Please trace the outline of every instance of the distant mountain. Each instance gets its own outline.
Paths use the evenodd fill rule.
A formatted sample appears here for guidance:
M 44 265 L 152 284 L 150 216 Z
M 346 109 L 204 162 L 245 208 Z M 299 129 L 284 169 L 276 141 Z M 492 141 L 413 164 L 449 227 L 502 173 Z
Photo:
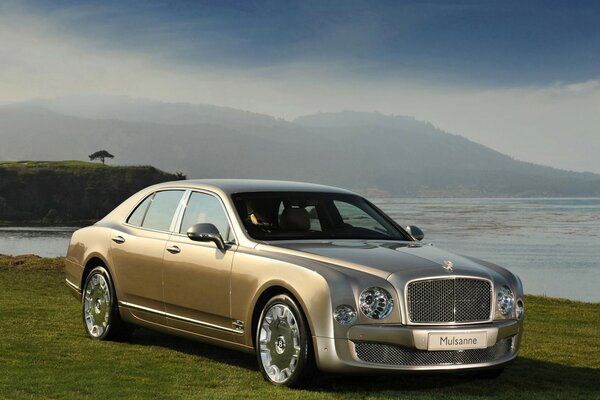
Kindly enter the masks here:
M 341 112 L 304 116 L 290 122 L 268 116 L 218 106 L 165 103 L 125 98 L 80 98 L 38 101 L 0 107 L 0 160 L 39 160 L 84 159 L 95 150 L 106 149 L 116 156 L 114 163 L 153 165 L 163 170 L 183 172 L 192 178 L 227 177 L 301 180 L 342 186 L 362 192 L 370 190 L 398 195 L 479 196 L 600 196 L 600 175 L 565 171 L 518 161 L 460 136 L 447 133 L 430 124 L 407 117 L 389 116 L 376 113 Z
M 248 112 L 232 108 L 201 104 L 179 103 L 166 103 L 120 96 L 79 96 L 59 98 L 50 100 L 46 99 L 32 100 L 21 105 L 43 108 L 63 115 L 94 119 L 110 119 L 133 122 L 149 122 L 163 124 L 183 125 L 204 124 L 236 126 L 243 127 L 247 125 L 255 126 L 281 124 L 287 123 L 283 120 L 266 115 Z

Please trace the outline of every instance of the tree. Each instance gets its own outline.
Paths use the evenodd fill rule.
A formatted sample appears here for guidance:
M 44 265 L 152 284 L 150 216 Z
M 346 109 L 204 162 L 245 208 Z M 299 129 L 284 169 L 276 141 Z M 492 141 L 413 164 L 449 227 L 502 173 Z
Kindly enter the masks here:
M 114 158 L 114 156 L 105 150 L 101 150 L 89 155 L 90 160 L 93 161 L 98 159 L 103 163 L 101 164 L 105 164 L 105 158 Z

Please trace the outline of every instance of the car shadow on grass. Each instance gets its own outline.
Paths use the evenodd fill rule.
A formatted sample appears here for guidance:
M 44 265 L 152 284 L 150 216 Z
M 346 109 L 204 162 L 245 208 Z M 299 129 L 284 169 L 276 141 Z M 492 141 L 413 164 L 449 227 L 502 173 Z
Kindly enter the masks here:
M 325 373 L 317 373 L 305 390 L 313 392 L 348 394 L 373 397 L 387 397 L 393 394 L 403 394 L 417 398 L 422 396 L 426 398 L 450 395 L 455 396 L 502 398 L 567 398 L 571 400 L 579 398 L 600 398 L 600 371 L 596 369 L 576 367 L 521 357 L 506 367 L 501 376 L 495 379 L 482 379 L 469 374 L 441 373 L 408 373 L 361 375 L 345 375 Z M 256 373 L 256 379 L 261 379 L 255 355 L 213 346 L 144 329 L 137 329 L 129 341 L 132 344 L 160 347 L 230 365 L 243 368 Z
M 258 372 L 259 370 L 254 354 L 246 353 L 232 350 L 188 339 L 162 333 L 142 328 L 137 328 L 127 342 L 133 344 L 151 346 L 156 346 L 187 354 L 205 358 L 216 362 L 228 364 Z
M 478 378 L 472 374 L 461 375 L 450 373 L 409 373 L 366 376 L 320 375 L 309 390 L 326 392 L 362 394 L 377 397 L 377 393 L 388 396 L 391 392 L 402 393 L 417 397 L 421 394 L 425 397 L 447 395 L 499 398 L 566 398 L 570 399 L 581 398 L 600 398 L 600 371 L 595 369 L 574 367 L 521 357 L 506 367 L 503 373 L 497 379 L 488 379 Z

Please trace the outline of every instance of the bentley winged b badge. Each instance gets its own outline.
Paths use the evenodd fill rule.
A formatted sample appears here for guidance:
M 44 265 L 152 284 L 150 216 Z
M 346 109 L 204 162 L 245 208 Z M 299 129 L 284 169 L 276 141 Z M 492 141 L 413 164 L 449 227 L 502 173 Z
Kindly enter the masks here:
M 452 261 L 446 260 L 442 262 L 442 268 L 448 272 L 449 273 L 455 272 L 454 271 L 454 269 Z

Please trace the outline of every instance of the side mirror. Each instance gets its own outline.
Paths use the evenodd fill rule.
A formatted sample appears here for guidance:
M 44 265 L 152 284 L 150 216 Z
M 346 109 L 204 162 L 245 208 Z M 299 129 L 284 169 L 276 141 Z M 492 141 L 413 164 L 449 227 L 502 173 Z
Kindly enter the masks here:
M 216 226 L 210 223 L 200 223 L 192 226 L 188 229 L 186 233 L 189 239 L 193 241 L 206 242 L 214 242 L 221 251 L 225 250 L 225 244 L 223 239 L 219 231 Z
M 422 230 L 416 226 L 410 225 L 405 228 L 408 233 L 415 239 L 418 241 L 420 241 L 424 239 L 424 234 Z

